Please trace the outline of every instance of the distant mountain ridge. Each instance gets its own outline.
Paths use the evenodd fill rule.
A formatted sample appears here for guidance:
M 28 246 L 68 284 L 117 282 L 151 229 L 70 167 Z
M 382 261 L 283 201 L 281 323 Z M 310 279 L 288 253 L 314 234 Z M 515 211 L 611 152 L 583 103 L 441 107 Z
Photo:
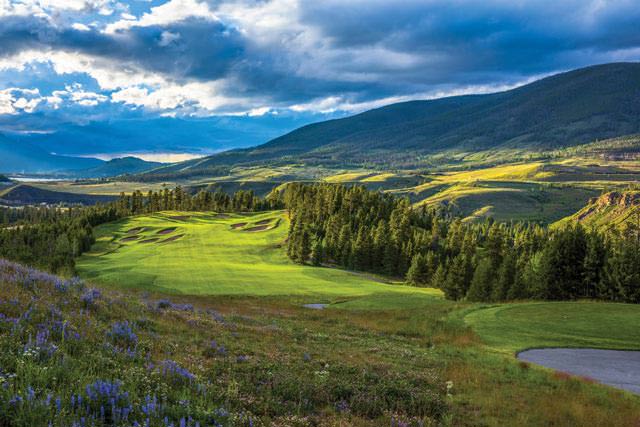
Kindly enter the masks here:
M 111 177 L 128 174 L 134 174 L 151 170 L 163 165 L 163 163 L 146 161 L 136 157 L 128 156 L 126 157 L 112 159 L 92 168 L 73 172 L 74 177 L 95 178 L 102 178 Z
M 0 133 L 0 173 L 27 173 L 31 174 L 59 172 L 66 170 L 76 170 L 92 168 L 100 165 L 103 161 L 93 158 L 84 158 L 60 156 L 49 153 L 32 144 L 13 141 Z
M 364 112 L 354 116 L 307 125 L 254 148 L 228 151 L 203 158 L 167 166 L 160 169 L 168 172 L 213 167 L 219 165 L 242 165 L 281 162 L 303 162 L 312 164 L 345 165 L 415 166 L 417 156 L 433 155 L 453 150 L 469 152 L 506 149 L 550 150 L 640 132 L 640 63 L 615 63 L 588 67 L 555 75 L 508 91 L 493 94 L 458 96 L 425 101 L 404 102 Z
M 132 156 L 105 161 L 93 158 L 62 156 L 49 153 L 35 145 L 24 141 L 15 141 L 0 134 L 0 173 L 7 174 L 48 174 L 78 178 L 100 178 L 111 177 L 126 174 L 134 174 L 150 170 L 164 164 L 156 162 L 148 162 Z

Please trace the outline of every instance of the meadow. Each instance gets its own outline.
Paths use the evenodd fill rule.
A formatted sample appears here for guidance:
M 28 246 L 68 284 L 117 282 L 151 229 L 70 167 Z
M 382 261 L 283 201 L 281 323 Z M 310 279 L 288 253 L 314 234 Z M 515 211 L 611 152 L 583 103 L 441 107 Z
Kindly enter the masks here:
M 0 424 L 15 426 L 238 426 L 440 426 L 637 425 L 640 398 L 579 378 L 553 375 L 549 371 L 515 361 L 512 353 L 492 350 L 462 319 L 477 306 L 443 300 L 438 292 L 375 294 L 333 303 L 323 310 L 304 309 L 298 297 L 276 296 L 268 298 L 245 295 L 172 295 L 128 289 L 101 289 L 79 279 L 63 279 L 3 261 L 0 267 L 0 311 L 3 320 L 0 324 Z

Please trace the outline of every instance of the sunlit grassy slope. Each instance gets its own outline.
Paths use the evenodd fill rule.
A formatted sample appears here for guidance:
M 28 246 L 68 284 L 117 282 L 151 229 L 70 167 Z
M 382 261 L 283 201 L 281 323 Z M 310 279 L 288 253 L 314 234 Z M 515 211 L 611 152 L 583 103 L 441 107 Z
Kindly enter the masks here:
M 584 302 L 541 302 L 539 303 L 523 303 L 502 305 L 480 309 L 472 312 L 465 317 L 465 321 L 472 327 L 489 346 L 506 351 L 516 351 L 538 347 L 578 347 L 624 349 L 640 349 L 640 306 L 631 304 L 596 303 Z
M 588 228 L 594 228 L 604 231 L 616 229 L 623 230 L 629 225 L 636 226 L 640 218 L 640 191 L 636 190 L 627 190 L 629 191 L 604 193 L 599 199 L 594 199 L 582 209 L 574 214 L 563 219 L 554 224 L 555 227 L 561 227 L 566 224 L 579 222 L 584 226 Z
M 92 250 L 78 260 L 78 270 L 83 277 L 98 283 L 189 294 L 300 295 L 317 295 L 329 298 L 368 295 L 382 292 L 419 294 L 425 292 L 415 288 L 379 283 L 361 275 L 336 269 L 305 266 L 292 263 L 286 256 L 284 245 L 287 233 L 288 221 L 285 214 L 280 212 L 240 215 L 218 215 L 211 213 L 194 213 L 167 212 L 159 214 L 140 216 L 101 226 L 96 229 L 97 241 Z M 157 233 L 172 228 L 164 234 Z

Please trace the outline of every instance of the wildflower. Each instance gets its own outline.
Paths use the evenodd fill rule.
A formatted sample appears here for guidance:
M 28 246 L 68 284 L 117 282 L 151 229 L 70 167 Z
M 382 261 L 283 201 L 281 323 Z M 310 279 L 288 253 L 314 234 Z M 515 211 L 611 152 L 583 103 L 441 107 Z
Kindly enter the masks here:
M 165 309 L 170 308 L 172 304 L 170 300 L 166 299 L 161 299 L 163 300 L 159 300 L 156 304 L 156 307 L 159 309 Z
M 90 289 L 82 295 L 81 299 L 86 308 L 92 307 L 95 303 L 95 301 L 101 297 L 101 294 L 99 290 L 95 289 Z
M 345 401 L 345 400 L 341 400 L 335 404 L 336 411 L 340 413 L 346 413 L 350 410 L 348 402 Z
M 186 369 L 182 367 L 174 361 L 170 360 L 164 360 L 160 365 L 161 372 L 164 376 L 169 378 L 178 383 L 186 382 L 190 382 L 195 379 L 195 376 Z
M 448 397 L 450 397 L 452 396 L 452 392 L 451 394 L 454 384 L 452 383 L 454 382 L 450 380 L 446 382 L 446 392 Z
M 107 336 L 112 340 L 114 344 L 121 347 L 126 348 L 137 345 L 138 341 L 138 337 L 133 331 L 128 321 L 122 322 L 117 322 L 112 325 L 111 329 L 107 332 Z

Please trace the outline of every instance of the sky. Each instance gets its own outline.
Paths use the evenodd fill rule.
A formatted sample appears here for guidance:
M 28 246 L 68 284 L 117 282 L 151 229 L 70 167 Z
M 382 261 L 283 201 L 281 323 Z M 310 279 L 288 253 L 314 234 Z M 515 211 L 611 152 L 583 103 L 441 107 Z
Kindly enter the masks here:
M 19 141 L 33 142 L 52 152 L 106 158 L 132 153 L 163 160 L 174 160 L 232 148 L 259 144 L 306 123 L 344 116 L 399 101 L 505 90 L 557 72 L 599 63 L 640 60 L 640 7 L 637 0 L 420 0 L 305 0 L 0 0 L 0 133 Z

